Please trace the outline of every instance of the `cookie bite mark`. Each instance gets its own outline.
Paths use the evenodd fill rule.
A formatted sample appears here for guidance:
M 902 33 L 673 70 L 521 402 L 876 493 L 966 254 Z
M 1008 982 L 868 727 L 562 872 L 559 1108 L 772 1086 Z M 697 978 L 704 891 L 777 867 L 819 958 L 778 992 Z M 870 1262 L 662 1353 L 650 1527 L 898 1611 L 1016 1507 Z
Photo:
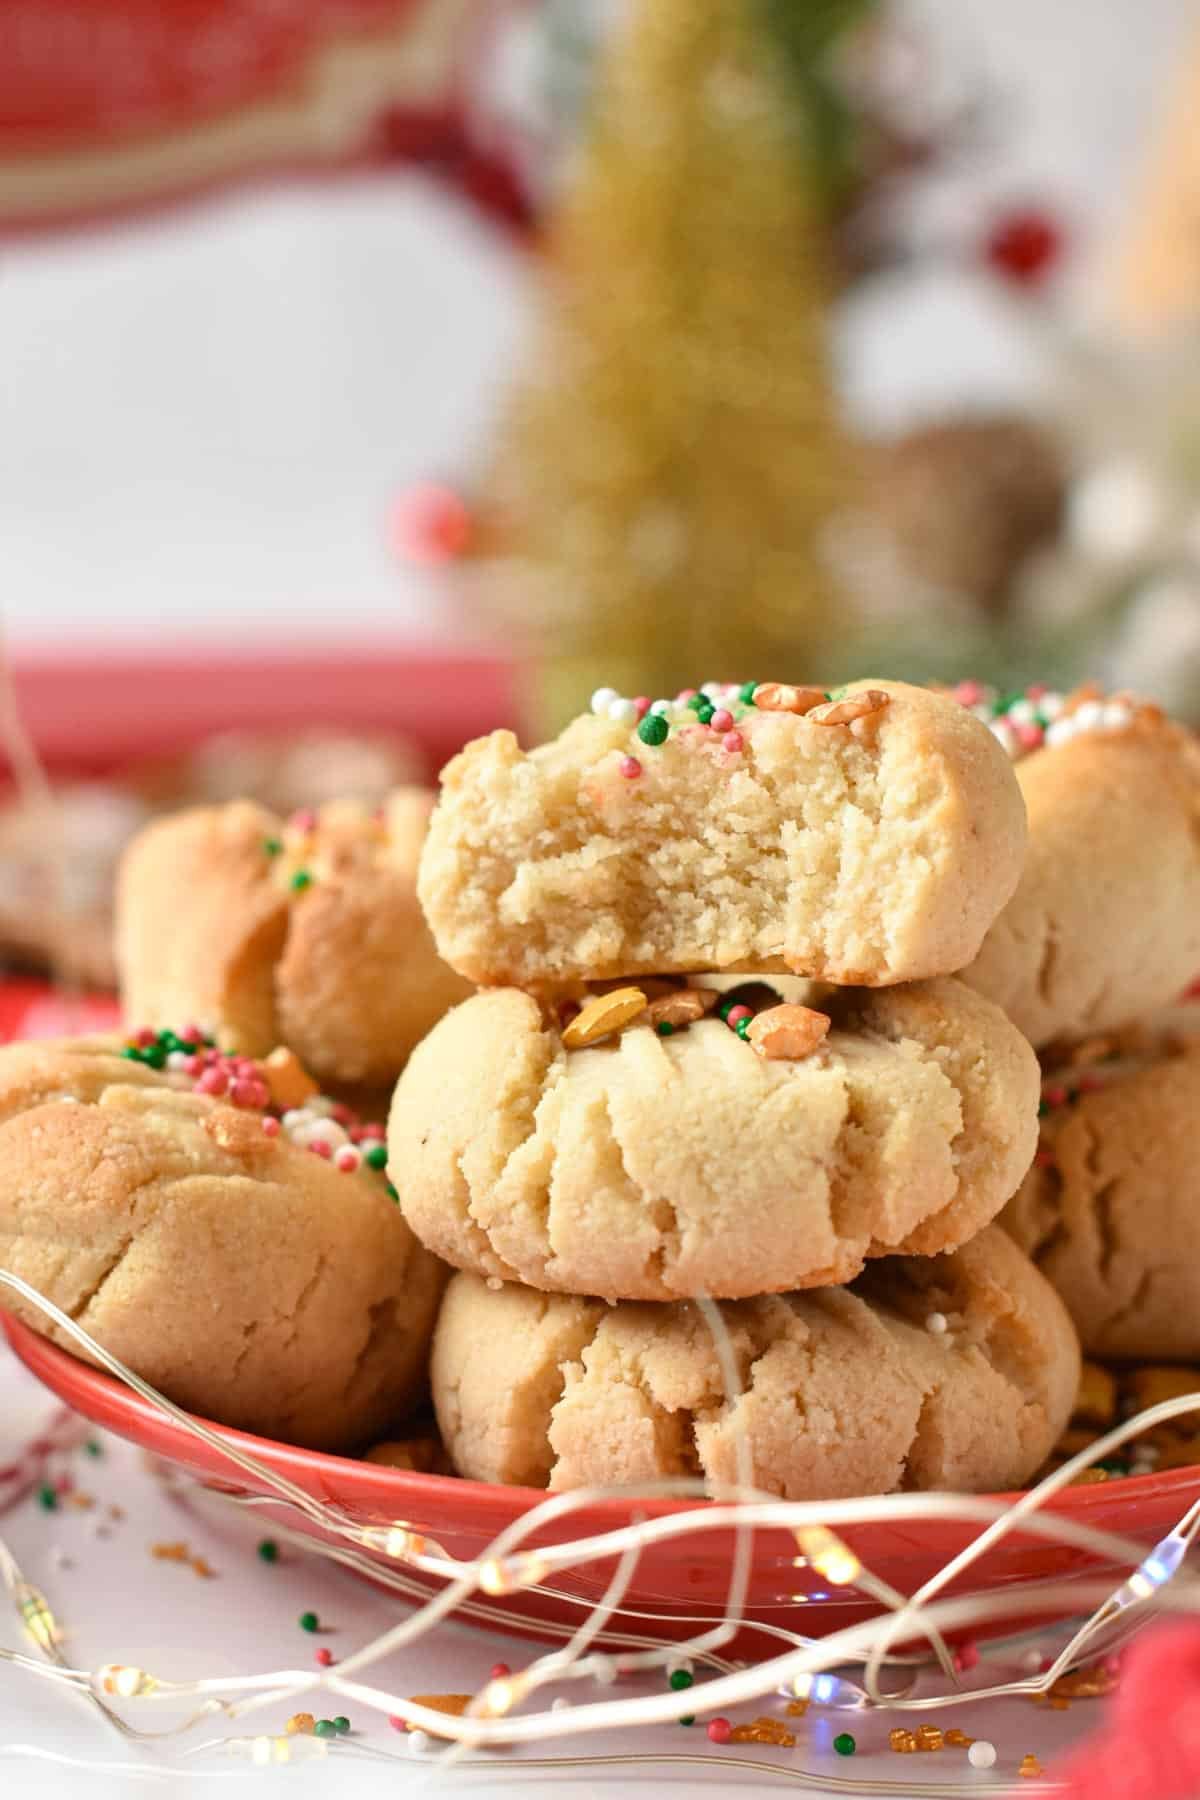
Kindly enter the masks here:
M 526 755 L 506 731 L 471 744 L 447 767 L 419 872 L 419 893 L 443 956 L 481 985 L 550 986 L 580 979 L 772 966 L 835 980 L 882 986 L 951 970 L 969 960 L 1016 883 L 1024 841 L 1023 809 L 1005 757 L 987 730 L 952 702 L 901 684 L 855 684 L 808 711 L 755 706 L 755 696 L 709 684 L 712 694 L 656 704 L 636 725 L 613 705 L 575 721 L 558 739 Z M 640 768 L 636 781 L 621 773 L 633 745 Z

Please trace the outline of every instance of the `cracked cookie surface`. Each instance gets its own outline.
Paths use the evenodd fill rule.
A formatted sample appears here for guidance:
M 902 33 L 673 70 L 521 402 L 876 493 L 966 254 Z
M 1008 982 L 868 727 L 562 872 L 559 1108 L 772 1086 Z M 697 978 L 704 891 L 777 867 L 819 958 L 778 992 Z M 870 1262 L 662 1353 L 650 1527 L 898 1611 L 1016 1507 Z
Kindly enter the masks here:
M 814 717 L 748 706 L 731 735 L 693 719 L 650 746 L 628 720 L 584 715 L 552 742 L 525 754 L 510 731 L 470 743 L 446 768 L 419 871 L 419 892 L 441 953 L 451 965 L 481 985 L 545 986 L 581 979 L 739 968 L 782 969 L 839 983 L 878 986 L 951 972 L 969 962 L 1017 883 L 1025 840 L 1024 807 L 1007 757 L 985 726 L 951 701 L 902 683 L 851 683 L 846 694 L 885 693 L 884 708 L 848 724 L 815 724 Z
M 286 1041 L 315 1073 L 331 1081 L 365 1087 L 390 1085 L 414 1043 L 470 988 L 439 959 L 415 894 L 416 869 L 432 799 L 424 789 L 398 789 L 378 813 L 364 806 L 336 803 L 286 821 L 250 801 L 186 811 L 149 826 L 131 845 L 122 862 L 118 887 L 117 934 L 124 1014 L 139 1025 L 156 1027 L 193 1018 L 217 1033 L 224 1047 L 255 1057 Z
M 1197 1122 L 1200 1118 L 1200 1016 L 1200 1006 L 1180 1010 L 1181 1029 L 1172 1031 L 1172 1044 L 1107 1064 L 1050 1072 L 1046 1089 L 1055 1101 L 1043 1124 L 1043 1152 L 999 1220 L 1063 1296 L 1087 1352 L 1107 1358 L 1200 1359 L 1200 1157 L 1197 1153 Z
M 926 1255 L 956 1246 L 989 1221 L 1015 1189 L 1034 1151 L 1039 1072 L 1032 1051 L 998 1010 L 950 978 L 883 991 L 843 992 L 821 1001 L 834 1025 L 818 1051 L 800 1061 L 766 1061 L 715 1016 L 664 1037 L 636 1022 L 607 1042 L 571 1052 L 532 997 L 511 989 L 482 992 L 452 1011 L 417 1049 L 396 1088 L 389 1123 L 389 1162 L 408 1221 L 427 1247 L 456 1266 L 541 1289 L 637 1300 L 667 1300 L 704 1293 L 725 1299 L 849 1280 L 868 1258 L 901 1250 Z
M 346 1175 L 285 1137 L 265 1135 L 261 1116 L 174 1085 L 171 1076 L 122 1057 L 118 1040 L 98 1038 L 9 1046 L 0 1051 L 0 1265 L 29 1281 L 114 1354 L 180 1405 L 221 1422 L 302 1446 L 350 1449 L 380 1435 L 416 1396 L 422 1381 L 443 1271 L 408 1230 L 380 1175 Z M 39 1311 L 5 1295 L 2 1303 L 76 1354 Z
M 1015 767 L 1028 812 L 1029 846 L 1018 889 L 988 933 L 976 960 L 961 972 L 963 980 L 1001 1005 L 1033 1044 L 1118 1028 L 1174 1001 L 1200 972 L 1200 748 L 1189 734 L 1165 722 L 1112 735 L 1086 734 L 1023 758 Z
M 698 1308 L 686 1302 L 663 1306 L 605 1303 L 508 1286 L 493 1290 L 475 1274 L 457 1274 L 447 1291 L 435 1336 L 431 1375 L 441 1434 L 459 1472 L 476 1479 L 558 1489 L 607 1484 L 632 1485 L 667 1476 L 700 1476 L 712 1485 L 740 1480 L 739 1447 L 748 1454 L 755 1486 L 788 1499 L 814 1499 L 918 1489 L 985 1491 L 1019 1486 L 1040 1466 L 1070 1415 L 1079 1373 L 1079 1349 L 1066 1311 L 1048 1284 L 998 1228 L 991 1227 L 948 1257 L 888 1259 L 873 1265 L 855 1286 L 724 1303 L 720 1309 L 743 1392 L 729 1400 L 712 1336 Z M 944 1331 L 927 1327 L 931 1314 L 945 1321 Z

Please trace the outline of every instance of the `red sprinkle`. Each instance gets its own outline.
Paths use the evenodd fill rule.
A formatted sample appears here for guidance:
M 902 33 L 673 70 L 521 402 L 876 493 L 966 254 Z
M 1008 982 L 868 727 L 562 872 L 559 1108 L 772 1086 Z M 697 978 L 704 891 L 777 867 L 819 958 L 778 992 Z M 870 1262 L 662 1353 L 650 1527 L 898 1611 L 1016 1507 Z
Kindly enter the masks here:
M 638 759 L 632 756 L 623 756 L 620 762 L 620 772 L 623 777 L 632 780 L 638 778 L 642 773 L 642 765 Z
M 195 1085 L 195 1091 L 215 1096 L 224 1095 L 228 1086 L 228 1078 L 224 1070 L 215 1066 L 209 1066 L 200 1076 Z
M 1046 683 L 1040 682 L 1029 685 L 1026 691 L 1026 697 L 1030 700 L 1035 702 L 1041 698 L 1049 691 Z
M 1047 1149 L 1039 1149 L 1036 1153 L 1034 1159 L 1034 1167 L 1049 1168 L 1055 1166 L 1055 1160 L 1053 1152 Z
M 740 752 L 744 747 L 744 739 L 742 734 L 735 729 L 727 732 L 722 740 L 724 749 L 732 753 Z
M 281 1128 L 280 1120 L 272 1115 L 264 1115 L 261 1122 L 263 1131 L 267 1137 L 273 1138 L 279 1135 Z
M 383 1141 L 386 1134 L 384 1126 L 377 1122 L 367 1122 L 360 1127 L 361 1135 L 364 1140 L 373 1139 Z
M 234 1081 L 229 1091 L 233 1105 L 241 1107 L 254 1107 L 258 1102 L 258 1096 L 265 1091 L 257 1081 L 240 1074 Z
M 306 1145 L 310 1152 L 327 1160 L 331 1158 L 332 1153 L 330 1143 L 324 1139 L 317 1139 Z
M 157 1042 L 157 1034 L 149 1028 L 141 1028 L 135 1033 L 134 1042 L 138 1048 L 148 1048 L 154 1046 Z
M 707 1735 L 710 1741 L 717 1744 L 725 1744 L 729 1742 L 732 1734 L 732 1727 L 730 1721 L 721 1715 L 710 1720 L 707 1726 Z
M 637 710 L 637 717 L 639 721 L 643 718 L 650 708 L 651 701 L 648 696 L 641 695 L 634 698 L 634 704 Z
M 973 1642 L 967 1641 L 956 1648 L 953 1659 L 955 1670 L 961 1673 L 969 1671 L 977 1666 L 980 1659 L 977 1647 Z
M 361 1156 L 352 1146 L 342 1146 L 338 1151 L 334 1159 L 335 1165 L 340 1172 L 355 1172 L 361 1165 Z
M 953 691 L 953 696 L 961 705 L 970 706 L 977 704 L 983 697 L 983 686 L 978 680 L 964 680 L 956 685 Z
M 389 1725 L 395 1730 L 401 1732 L 407 1732 L 408 1728 L 407 1721 L 398 1715 L 389 1715 L 388 1720 Z
M 1066 1105 L 1068 1098 L 1066 1087 L 1056 1085 L 1043 1090 L 1043 1097 L 1048 1107 L 1054 1108 Z
M 328 1647 L 322 1647 L 315 1652 L 315 1660 L 318 1665 L 324 1667 L 329 1667 L 333 1665 L 334 1661 L 333 1653 Z
M 1042 746 L 1044 739 L 1044 733 L 1041 727 L 1034 723 L 1019 723 L 1012 726 L 1013 732 L 1019 746 L 1026 750 L 1032 750 Z
M 501 1661 L 493 1665 L 490 1674 L 490 1679 L 495 1680 L 505 1679 L 511 1675 L 511 1667 L 506 1663 Z
M 734 723 L 732 714 L 726 708 L 720 708 L 715 711 L 709 721 L 710 728 L 717 733 L 724 733 L 730 730 Z
M 1092 1074 L 1085 1074 L 1078 1081 L 1078 1091 L 1082 1093 L 1089 1093 L 1098 1091 L 1104 1086 L 1104 1082 L 1098 1077 Z
M 744 1005 L 734 1005 L 727 1015 L 727 1023 L 732 1029 L 743 1019 L 753 1018 L 752 1008 Z
M 345 1104 L 340 1102 L 334 1104 L 329 1115 L 335 1122 L 344 1127 L 350 1125 L 354 1120 L 355 1116 L 351 1108 Z

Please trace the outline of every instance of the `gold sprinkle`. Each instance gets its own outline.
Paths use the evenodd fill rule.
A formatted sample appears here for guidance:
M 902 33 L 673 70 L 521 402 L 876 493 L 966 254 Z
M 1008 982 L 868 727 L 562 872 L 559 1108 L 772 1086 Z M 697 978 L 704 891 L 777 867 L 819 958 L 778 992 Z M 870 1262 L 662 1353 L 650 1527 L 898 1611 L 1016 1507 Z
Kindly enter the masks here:
M 286 1725 L 286 1731 L 289 1735 L 304 1734 L 312 1734 L 315 1729 L 315 1717 L 309 1712 L 298 1712 L 289 1718 Z
M 608 994 L 595 996 L 585 1004 L 563 1031 L 563 1042 L 567 1049 L 583 1048 L 615 1033 L 646 1010 L 646 996 L 639 987 L 625 987 Z
M 309 1074 L 293 1051 L 281 1045 L 273 1050 L 260 1064 L 273 1106 L 281 1110 L 298 1109 L 319 1092 L 319 1085 Z
M 1090 1485 L 1105 1482 L 1109 1479 L 1109 1473 L 1106 1469 L 1099 1467 L 1093 1467 L 1084 1470 L 1072 1479 L 1068 1485 Z
M 923 1724 L 916 1729 L 915 1736 L 918 1750 L 925 1752 L 934 1752 L 942 1750 L 945 1744 L 945 1734 L 941 1728 L 928 1724 Z
M 1022 1758 L 1018 1771 L 1019 1775 L 1024 1778 L 1033 1778 L 1041 1775 L 1043 1771 L 1037 1756 L 1032 1753 L 1028 1753 Z
M 808 1697 L 792 1699 L 785 1708 L 785 1712 L 788 1716 L 797 1717 L 804 1717 L 808 1711 L 809 1705 Z
M 67 1501 L 70 1506 L 80 1510 L 91 1510 L 95 1504 L 94 1496 L 82 1491 L 72 1491 L 67 1496 Z
M 749 1723 L 734 1727 L 729 1741 L 736 1743 L 754 1743 L 792 1749 L 796 1743 L 795 1735 L 777 1719 L 762 1714 Z
M 946 1746 L 968 1748 L 975 1740 L 958 1728 L 953 1728 L 946 1731 L 945 1736 Z
M 446 1715 L 460 1717 L 465 1715 L 474 1698 L 472 1694 L 450 1693 L 411 1696 L 412 1703 Z M 438 1732 L 436 1727 L 420 1727 L 429 1730 L 432 1735 L 437 1736 L 447 1735 Z
M 916 1737 L 912 1731 L 904 1728 L 893 1728 L 889 1734 L 889 1745 L 894 1752 L 904 1754 L 915 1753 L 917 1749 Z

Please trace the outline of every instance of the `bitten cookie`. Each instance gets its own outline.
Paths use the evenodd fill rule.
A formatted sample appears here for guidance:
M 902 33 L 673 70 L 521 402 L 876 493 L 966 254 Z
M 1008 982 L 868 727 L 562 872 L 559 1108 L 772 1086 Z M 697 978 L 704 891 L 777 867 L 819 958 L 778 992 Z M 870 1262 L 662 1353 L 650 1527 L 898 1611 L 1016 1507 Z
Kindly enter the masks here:
M 591 1001 L 564 1029 L 529 996 L 513 989 L 481 992 L 451 1012 L 415 1051 L 395 1091 L 389 1123 L 389 1156 L 408 1222 L 429 1248 L 454 1265 L 540 1289 L 636 1300 L 742 1296 L 848 1281 L 868 1258 L 900 1249 L 926 1255 L 956 1246 L 988 1222 L 1014 1190 L 1036 1147 L 1039 1071 L 1032 1051 L 999 1010 L 950 978 L 903 988 L 828 994 L 816 1009 L 773 1007 L 765 983 L 746 984 L 751 1004 L 704 1017 L 700 990 L 661 994 L 647 1009 L 645 989 L 622 989 Z M 776 1042 L 771 1019 L 795 1013 L 807 1042 Z M 691 998 L 694 1022 L 672 1027 L 662 1011 Z
M 720 1308 L 744 1391 L 730 1403 L 712 1338 L 701 1312 L 685 1301 L 665 1308 L 547 1296 L 512 1285 L 494 1291 L 477 1275 L 459 1274 L 447 1289 L 435 1336 L 431 1378 L 442 1437 L 460 1474 L 480 1480 L 552 1488 L 644 1483 L 666 1476 L 701 1476 L 712 1485 L 739 1481 L 738 1443 L 746 1443 L 756 1486 L 789 1499 L 818 1499 L 916 1489 L 995 1490 L 1020 1485 L 1045 1459 L 1070 1414 L 1079 1373 L 1079 1351 L 1070 1320 L 1053 1290 L 1003 1233 L 991 1227 L 950 1257 L 892 1259 L 877 1264 L 853 1286 L 741 1301 Z
M 96 1038 L 9 1046 L 0 1051 L 0 1266 L 24 1278 L 175 1403 L 224 1423 L 300 1445 L 340 1451 L 371 1441 L 402 1414 L 421 1387 L 443 1271 L 414 1238 L 389 1194 L 379 1140 L 364 1136 L 361 1149 L 318 1099 L 286 1052 L 259 1070 L 232 1067 L 200 1046 L 169 1049 L 158 1039 L 124 1054 L 119 1040 Z M 59 1337 L 42 1314 L 3 1291 L 0 1301 L 48 1336 Z M 295 1104 L 272 1101 L 268 1084 Z M 222 1085 L 224 1096 L 192 1090 Z
M 1044 1087 L 1043 1148 L 1001 1221 L 1062 1295 L 1087 1351 L 1103 1357 L 1200 1359 L 1200 1161 L 1197 1132 L 1200 1121 L 1200 1006 L 1191 1006 L 1111 1044 L 1083 1045 L 1076 1061 L 1049 1068 Z
M 845 985 L 881 986 L 955 971 L 974 958 L 986 930 L 1015 889 L 1025 844 L 1024 807 L 1006 758 L 984 725 L 941 696 L 891 682 L 852 684 L 830 703 L 820 691 L 764 684 L 708 689 L 686 702 L 634 702 L 602 691 L 558 739 L 526 754 L 507 730 L 471 743 L 447 766 L 420 868 L 418 889 L 440 951 L 452 966 L 481 985 L 551 986 L 575 979 L 738 968 L 779 968 Z
M 1037 697 L 1019 696 L 994 721 L 996 732 L 1019 760 L 1015 771 L 1029 812 L 1029 849 L 1018 889 L 996 921 L 963 979 L 1001 1005 L 1035 1045 L 1119 1028 L 1175 1000 L 1200 972 L 1200 747 L 1192 736 L 1164 720 L 1155 708 L 1118 697 L 1104 702 L 1089 690 L 1067 697 L 1033 691 Z
M 332 1082 L 370 1087 L 391 1084 L 412 1046 L 469 987 L 439 960 L 415 895 L 415 873 L 431 800 L 423 790 L 401 789 L 377 815 L 361 805 L 337 804 L 284 820 L 249 802 L 185 812 L 147 828 L 122 859 L 118 893 L 118 948 L 125 1015 L 133 1024 L 157 1026 L 192 1018 L 215 1031 L 224 1046 L 254 1056 L 286 1041 L 315 1073 Z

